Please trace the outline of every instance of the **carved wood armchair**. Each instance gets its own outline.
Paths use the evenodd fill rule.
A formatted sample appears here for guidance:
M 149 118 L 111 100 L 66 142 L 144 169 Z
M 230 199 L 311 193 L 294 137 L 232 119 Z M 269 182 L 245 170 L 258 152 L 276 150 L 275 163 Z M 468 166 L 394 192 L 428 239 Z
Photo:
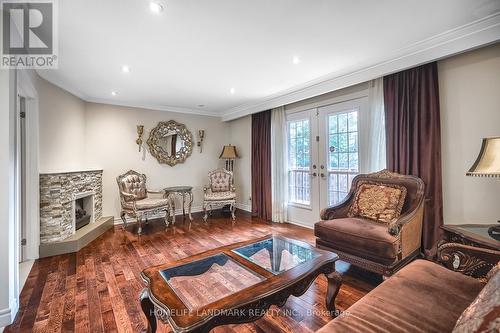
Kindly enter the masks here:
M 373 174 L 363 174 L 356 176 L 353 180 L 350 191 L 344 200 L 335 206 L 324 209 L 321 213 L 321 221 L 316 223 L 314 227 L 317 247 L 337 252 L 341 259 L 352 264 L 385 276 L 389 276 L 420 254 L 423 215 L 424 207 L 424 184 L 421 179 L 413 176 L 402 175 L 384 170 Z M 406 196 L 399 217 L 385 223 L 358 216 L 351 216 L 349 213 L 354 201 L 357 188 L 364 183 L 373 183 L 384 186 L 392 186 L 406 189 Z
M 205 222 L 207 221 L 209 212 L 211 212 L 214 207 L 222 207 L 228 205 L 230 206 L 231 215 L 233 222 L 235 219 L 235 212 L 236 194 L 233 179 L 233 173 L 224 169 L 211 170 L 208 175 L 210 184 L 204 187 L 204 200 L 203 204 L 204 216 L 203 218 Z
M 170 209 L 171 205 L 169 199 L 164 197 L 164 192 L 154 191 L 147 190 L 146 183 L 146 175 L 131 170 L 126 173 L 117 177 L 117 181 L 119 189 L 121 206 L 122 210 L 120 215 L 126 229 L 127 225 L 126 215 L 136 218 L 139 225 L 138 234 L 142 232 L 143 223 L 147 223 L 148 217 L 159 214 L 165 213 L 165 223 L 168 227 L 169 223 L 168 218 L 170 214 Z M 156 198 L 148 196 L 151 194 L 157 196 Z

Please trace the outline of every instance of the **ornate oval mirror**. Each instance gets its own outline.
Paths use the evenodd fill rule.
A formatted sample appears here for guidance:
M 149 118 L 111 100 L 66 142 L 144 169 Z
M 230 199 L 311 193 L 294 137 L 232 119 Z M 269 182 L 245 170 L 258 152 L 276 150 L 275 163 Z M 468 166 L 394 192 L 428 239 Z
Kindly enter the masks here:
M 151 131 L 147 142 L 151 154 L 162 164 L 166 164 L 173 166 L 179 163 L 183 163 L 192 153 L 193 142 L 192 133 L 185 127 L 186 126 L 171 120 L 166 122 L 161 122 Z

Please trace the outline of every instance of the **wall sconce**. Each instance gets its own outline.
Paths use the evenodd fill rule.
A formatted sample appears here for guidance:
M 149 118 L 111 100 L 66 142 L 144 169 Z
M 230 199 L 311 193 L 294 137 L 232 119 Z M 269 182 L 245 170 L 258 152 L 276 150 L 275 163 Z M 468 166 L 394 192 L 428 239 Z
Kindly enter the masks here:
M 197 145 L 199 148 L 201 154 L 202 152 L 202 145 L 205 135 L 205 131 L 203 130 L 198 130 L 198 136 L 199 140 L 198 140 Z
M 141 150 L 142 144 L 143 142 L 142 137 L 144 130 L 144 126 L 142 125 L 137 125 L 137 130 L 138 138 L 136 139 L 136 143 L 139 147 L 139 153 Z

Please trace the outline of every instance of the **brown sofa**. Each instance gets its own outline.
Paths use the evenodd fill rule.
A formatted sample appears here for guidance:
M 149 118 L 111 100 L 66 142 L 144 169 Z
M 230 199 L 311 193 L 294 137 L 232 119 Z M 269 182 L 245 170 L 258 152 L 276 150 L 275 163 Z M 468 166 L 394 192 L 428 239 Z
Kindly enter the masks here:
M 353 179 L 351 190 L 344 201 L 335 206 L 326 209 L 321 212 L 321 221 L 315 224 L 316 247 L 336 252 L 342 260 L 379 274 L 389 276 L 420 254 L 423 213 L 424 207 L 424 184 L 422 180 L 413 176 L 402 175 L 384 170 L 376 173 L 358 175 Z M 371 182 L 386 185 L 402 186 L 406 188 L 406 197 L 399 218 L 388 224 L 377 222 L 366 218 L 354 217 L 348 217 L 348 212 L 354 200 L 355 193 L 360 182 Z
M 494 281 L 490 281 L 487 289 L 485 285 L 485 281 L 473 278 L 450 270 L 438 264 L 424 260 L 415 260 L 374 289 L 353 305 L 342 315 L 336 318 L 317 332 L 323 333 L 332 332 L 363 332 L 380 333 L 384 332 L 437 333 L 452 332 L 456 324 L 457 320 L 468 306 L 473 303 L 480 292 L 484 288 L 488 295 L 493 294 L 493 308 L 485 315 L 490 317 L 500 310 L 499 288 L 500 272 L 497 268 Z M 482 319 L 473 318 L 475 322 L 465 321 L 461 318 L 461 328 L 456 332 L 470 332 L 470 324 L 477 327 L 478 323 L 484 326 L 491 326 L 491 322 L 486 324 Z M 472 309 L 483 311 L 488 306 L 476 304 Z

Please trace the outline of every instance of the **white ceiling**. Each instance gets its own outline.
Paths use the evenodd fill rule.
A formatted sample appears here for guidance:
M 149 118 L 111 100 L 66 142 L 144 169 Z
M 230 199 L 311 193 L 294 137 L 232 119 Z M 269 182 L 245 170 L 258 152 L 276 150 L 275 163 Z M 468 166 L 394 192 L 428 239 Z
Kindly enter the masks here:
M 150 12 L 148 0 L 59 0 L 59 69 L 39 71 L 41 76 L 86 100 L 166 110 L 223 116 L 227 119 L 269 107 L 322 93 L 421 62 L 500 39 L 500 0 L 349 0 L 165 0 L 165 10 L 158 15 Z M 122 73 L 121 65 L 130 65 L 130 73 Z M 301 63 L 293 64 L 293 56 L 299 57 Z M 111 91 L 118 91 L 118 96 L 112 96 Z M 324 82 L 336 83 L 325 87 Z

